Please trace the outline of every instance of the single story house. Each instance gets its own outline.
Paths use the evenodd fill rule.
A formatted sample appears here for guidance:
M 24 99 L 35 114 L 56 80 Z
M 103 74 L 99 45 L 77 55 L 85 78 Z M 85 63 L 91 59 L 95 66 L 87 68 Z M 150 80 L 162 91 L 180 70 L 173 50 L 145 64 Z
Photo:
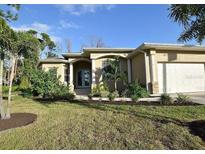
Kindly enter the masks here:
M 62 82 L 71 86 L 71 90 L 79 94 L 85 93 L 89 93 L 94 86 L 102 82 L 102 68 L 106 66 L 107 59 L 112 58 L 116 56 L 120 56 L 120 69 L 127 74 L 128 83 L 137 80 L 152 94 L 186 92 L 205 92 L 205 47 L 196 45 L 172 44 L 144 43 L 136 48 L 84 48 L 82 52 L 78 53 L 68 53 L 62 54 L 63 58 L 50 58 L 40 61 L 40 65 L 45 71 L 52 68 L 57 68 L 57 75 L 59 75 Z M 112 86 L 112 81 L 108 86 Z M 122 86 L 122 83 L 118 84 Z

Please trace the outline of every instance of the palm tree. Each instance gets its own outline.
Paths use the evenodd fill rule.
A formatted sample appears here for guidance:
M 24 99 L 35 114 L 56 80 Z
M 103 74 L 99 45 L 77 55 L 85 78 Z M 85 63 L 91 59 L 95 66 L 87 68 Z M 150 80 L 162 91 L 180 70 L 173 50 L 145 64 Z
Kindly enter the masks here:
M 178 41 L 188 41 L 192 39 L 195 39 L 198 43 L 202 43 L 203 40 L 205 36 L 205 4 L 174 4 L 169 7 L 170 14 L 169 15 L 169 16 L 173 21 L 178 23 L 182 25 L 184 29 L 183 30 L 183 31 L 178 39 Z
M 107 81 L 112 80 L 114 81 L 114 90 L 117 91 L 117 81 L 118 81 L 124 77 L 121 71 L 120 70 L 120 61 L 119 57 L 115 57 L 114 59 L 108 59 L 107 64 L 108 65 L 104 68 L 103 69 L 102 73 L 103 77 L 103 80 Z

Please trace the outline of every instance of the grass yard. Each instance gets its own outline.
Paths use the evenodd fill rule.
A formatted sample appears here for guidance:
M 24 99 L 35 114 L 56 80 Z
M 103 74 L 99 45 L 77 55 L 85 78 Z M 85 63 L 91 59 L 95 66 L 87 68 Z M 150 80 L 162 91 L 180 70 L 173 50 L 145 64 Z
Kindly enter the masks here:
M 43 103 L 24 98 L 20 96 L 15 96 L 12 107 L 12 112 L 25 112 L 34 113 L 38 115 L 36 122 L 27 126 L 0 132 L 0 149 L 205 149 L 204 138 L 205 131 L 204 127 L 205 123 L 205 106 L 159 106 L 127 105 L 113 105 L 91 104 L 84 104 L 75 102 L 71 103 L 62 102 L 50 103 Z M 194 125 L 190 122 L 195 121 Z

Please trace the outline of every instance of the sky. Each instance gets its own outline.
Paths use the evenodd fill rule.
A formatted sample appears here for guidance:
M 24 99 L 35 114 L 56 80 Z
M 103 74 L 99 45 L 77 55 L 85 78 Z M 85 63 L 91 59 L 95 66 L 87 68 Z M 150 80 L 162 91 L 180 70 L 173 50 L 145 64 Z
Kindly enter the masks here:
M 66 51 L 66 43 L 68 39 L 72 41 L 72 52 L 79 52 L 82 45 L 89 44 L 91 38 L 101 38 L 107 47 L 128 48 L 135 48 L 144 42 L 161 43 L 178 43 L 177 39 L 182 29 L 179 24 L 173 22 L 168 16 L 169 12 L 168 9 L 169 5 L 120 5 L 68 5 L 70 4 L 62 5 L 21 5 L 21 8 L 19 12 L 19 19 L 9 24 L 16 30 L 24 30 L 33 29 L 42 32 L 48 33 L 58 46 L 59 52 L 64 54 Z M 196 42 L 192 41 L 188 44 L 193 44 Z

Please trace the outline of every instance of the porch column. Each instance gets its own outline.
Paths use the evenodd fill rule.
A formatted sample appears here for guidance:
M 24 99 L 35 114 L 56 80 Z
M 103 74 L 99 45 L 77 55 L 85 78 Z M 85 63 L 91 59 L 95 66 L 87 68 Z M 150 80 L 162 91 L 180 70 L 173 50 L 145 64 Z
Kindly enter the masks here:
M 158 86 L 157 71 L 157 65 L 155 57 L 156 53 L 156 51 L 154 50 L 150 50 L 150 71 L 151 85 L 151 91 L 153 94 L 158 93 Z
M 70 63 L 69 66 L 69 72 L 70 70 L 69 75 L 69 83 L 70 89 L 73 93 L 74 92 L 74 88 L 73 79 L 73 63 Z
M 92 73 L 92 82 L 91 89 L 93 89 L 94 85 L 95 87 L 96 81 L 95 74 L 96 72 L 95 59 L 92 59 L 92 71 L 91 69 Z
M 127 68 L 128 66 L 127 71 L 128 69 L 127 73 L 128 71 L 128 83 L 131 83 L 131 60 L 129 59 L 127 59 Z

